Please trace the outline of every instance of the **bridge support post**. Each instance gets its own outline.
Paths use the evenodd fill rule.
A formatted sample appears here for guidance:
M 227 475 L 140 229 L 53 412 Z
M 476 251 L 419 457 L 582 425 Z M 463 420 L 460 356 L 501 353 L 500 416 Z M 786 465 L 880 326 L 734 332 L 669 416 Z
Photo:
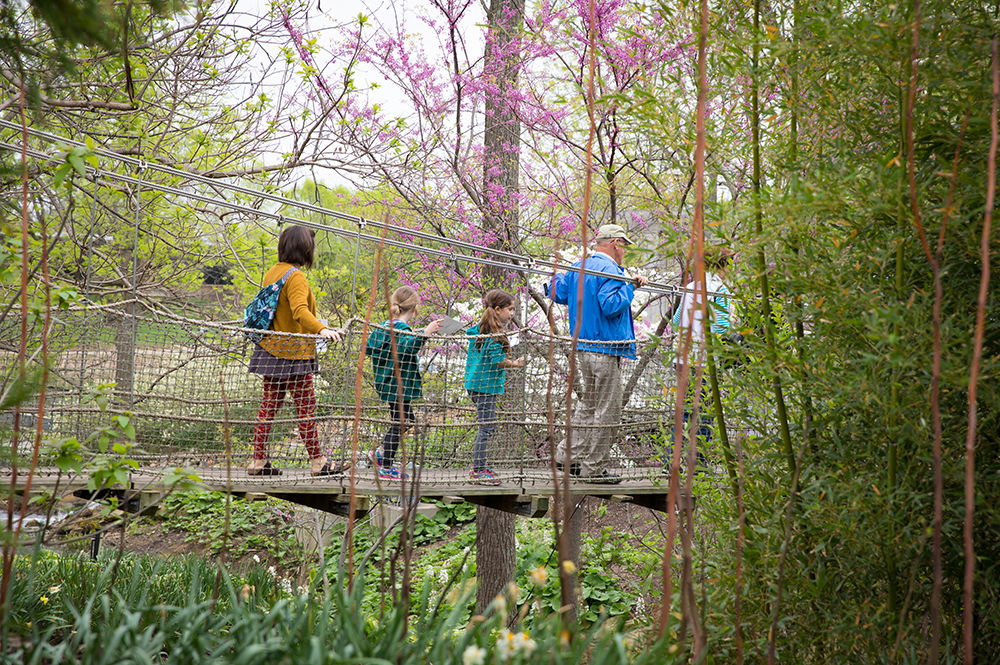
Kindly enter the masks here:
M 343 517 L 319 510 L 311 510 L 299 516 L 304 519 L 297 520 L 294 531 L 296 540 L 302 548 L 306 557 L 312 556 L 323 550 L 329 543 L 332 532 L 336 525 L 344 521 Z
M 372 511 L 372 519 L 374 524 L 378 527 L 381 532 L 384 532 L 395 524 L 403 514 L 404 510 L 403 506 L 391 504 L 383 503 Z M 413 509 L 416 514 L 429 518 L 433 518 L 438 513 L 438 506 L 428 503 L 420 502 Z
M 522 516 L 535 518 L 542 517 L 547 513 L 549 506 L 549 497 L 538 495 L 472 495 L 464 498 L 471 503 Z

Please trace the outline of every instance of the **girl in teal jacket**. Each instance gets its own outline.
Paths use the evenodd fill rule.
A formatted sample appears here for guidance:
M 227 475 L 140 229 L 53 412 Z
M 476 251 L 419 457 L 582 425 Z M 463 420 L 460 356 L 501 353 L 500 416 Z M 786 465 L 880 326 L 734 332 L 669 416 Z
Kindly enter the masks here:
M 383 328 L 377 328 L 368 336 L 364 353 L 371 357 L 376 391 L 389 408 L 391 423 L 383 439 L 381 456 L 375 455 L 378 477 L 385 480 L 398 480 L 405 476 L 394 463 L 399 443 L 402 429 L 413 417 L 411 402 L 422 397 L 422 384 L 418 366 L 417 355 L 423 345 L 427 335 L 433 335 L 440 327 L 440 321 L 434 321 L 427 325 L 421 333 L 413 330 L 408 323 L 416 314 L 420 299 L 416 291 L 409 286 L 400 286 L 390 296 L 390 319 L 384 322 Z
M 496 406 L 498 397 L 505 392 L 506 368 L 524 367 L 524 359 L 514 360 L 506 359 L 511 346 L 504 331 L 514 315 L 514 298 L 504 291 L 497 289 L 488 292 L 484 298 L 485 308 L 479 324 L 470 328 L 467 333 L 470 337 L 464 384 L 476 408 L 479 427 L 473 447 L 473 463 L 469 479 L 480 484 L 496 485 L 501 482 L 487 464 L 487 449 L 489 440 L 496 431 Z

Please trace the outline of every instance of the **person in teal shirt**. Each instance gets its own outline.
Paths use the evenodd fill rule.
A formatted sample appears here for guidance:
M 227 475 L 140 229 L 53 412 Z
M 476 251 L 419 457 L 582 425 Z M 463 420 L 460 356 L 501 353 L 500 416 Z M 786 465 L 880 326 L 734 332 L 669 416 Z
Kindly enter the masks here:
M 390 295 L 390 319 L 370 334 L 366 342 L 365 354 L 371 358 L 376 390 L 380 398 L 389 408 L 391 421 L 382 442 L 381 455 L 375 454 L 378 477 L 385 480 L 398 480 L 405 476 L 394 463 L 403 427 L 413 420 L 411 401 L 422 398 L 422 385 L 417 356 L 425 341 L 425 336 L 435 334 L 440 327 L 440 321 L 433 321 L 420 332 L 414 331 L 409 324 L 416 314 L 420 299 L 416 291 L 409 286 L 400 286 Z
M 479 426 L 473 447 L 473 461 L 469 479 L 478 484 L 498 485 L 501 481 L 487 463 L 487 452 L 489 440 L 497 429 L 496 418 L 497 398 L 505 392 L 506 368 L 524 367 L 524 359 L 507 360 L 510 344 L 505 331 L 514 315 L 514 297 L 504 291 L 495 289 L 488 292 L 483 299 L 485 308 L 479 323 L 468 330 L 469 341 L 464 384 L 476 408 Z

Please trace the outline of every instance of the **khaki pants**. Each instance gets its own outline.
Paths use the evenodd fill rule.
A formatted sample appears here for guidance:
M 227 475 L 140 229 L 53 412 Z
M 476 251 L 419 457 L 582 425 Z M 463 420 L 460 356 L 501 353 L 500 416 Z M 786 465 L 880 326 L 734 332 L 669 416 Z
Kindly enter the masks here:
M 581 395 L 575 406 L 570 437 L 562 441 L 557 448 L 557 462 L 565 463 L 567 440 L 570 444 L 572 461 L 579 464 L 581 477 L 597 475 L 607 469 L 610 449 L 617 436 L 622 410 L 622 394 L 620 357 L 585 351 L 580 351 L 577 356 L 582 388 Z

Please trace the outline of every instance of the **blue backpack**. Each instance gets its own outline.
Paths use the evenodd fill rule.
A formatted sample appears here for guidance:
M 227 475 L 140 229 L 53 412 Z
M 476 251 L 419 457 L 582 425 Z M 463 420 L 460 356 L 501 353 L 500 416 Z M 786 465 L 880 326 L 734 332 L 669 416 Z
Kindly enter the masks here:
M 244 313 L 244 327 L 257 330 L 266 330 L 270 329 L 275 316 L 281 290 L 288 279 L 297 269 L 292 267 L 282 275 L 280 279 L 269 285 L 262 287 L 246 307 Z M 245 331 L 245 336 L 254 343 L 259 343 L 265 336 L 261 333 Z

